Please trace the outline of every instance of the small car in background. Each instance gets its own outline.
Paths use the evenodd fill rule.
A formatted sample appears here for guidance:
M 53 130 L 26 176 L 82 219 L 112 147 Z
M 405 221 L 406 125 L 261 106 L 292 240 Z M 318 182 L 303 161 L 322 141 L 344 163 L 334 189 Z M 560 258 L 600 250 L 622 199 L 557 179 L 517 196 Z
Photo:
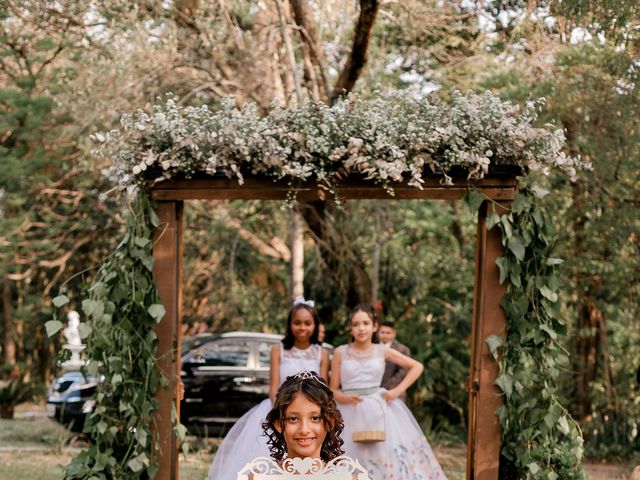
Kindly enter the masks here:
M 84 374 L 78 371 L 71 371 L 64 373 L 53 381 L 49 389 L 47 398 L 46 409 L 47 415 L 75 432 L 82 432 L 86 418 L 92 411 L 96 401 L 93 398 L 97 385 L 97 381 L 92 377 Z

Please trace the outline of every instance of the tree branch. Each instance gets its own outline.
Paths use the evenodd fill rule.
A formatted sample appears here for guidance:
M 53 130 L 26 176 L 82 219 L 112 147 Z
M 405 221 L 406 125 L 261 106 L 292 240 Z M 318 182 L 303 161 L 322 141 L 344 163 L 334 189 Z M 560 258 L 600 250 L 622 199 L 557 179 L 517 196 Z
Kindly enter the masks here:
M 351 52 L 334 88 L 330 98 L 330 105 L 334 104 L 337 99 L 352 91 L 353 88 L 367 60 L 367 52 L 372 29 L 380 6 L 378 0 L 360 0 L 360 14 L 356 25 Z
M 287 55 L 287 59 L 293 80 L 298 104 L 300 106 L 303 102 L 303 97 L 300 83 L 297 72 L 295 55 L 289 34 L 287 27 L 287 22 L 284 11 L 284 5 L 282 4 L 282 0 L 275 0 L 275 3 L 280 23 L 281 33 Z
M 328 80 L 326 74 L 326 57 L 323 50 L 319 47 L 319 43 L 315 24 L 313 20 L 313 14 L 306 0 L 289 0 L 294 14 L 295 21 L 298 26 L 303 42 L 309 47 L 309 51 L 318 68 L 325 97 L 328 100 L 330 93 Z

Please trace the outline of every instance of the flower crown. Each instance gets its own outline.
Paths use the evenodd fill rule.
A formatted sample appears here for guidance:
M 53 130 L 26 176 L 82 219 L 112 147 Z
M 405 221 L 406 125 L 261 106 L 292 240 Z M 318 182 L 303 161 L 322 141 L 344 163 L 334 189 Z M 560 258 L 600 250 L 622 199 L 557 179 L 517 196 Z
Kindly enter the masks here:
M 294 298 L 293 302 L 293 306 L 302 305 L 312 308 L 314 308 L 315 302 L 312 300 L 305 300 L 305 298 L 301 295 Z

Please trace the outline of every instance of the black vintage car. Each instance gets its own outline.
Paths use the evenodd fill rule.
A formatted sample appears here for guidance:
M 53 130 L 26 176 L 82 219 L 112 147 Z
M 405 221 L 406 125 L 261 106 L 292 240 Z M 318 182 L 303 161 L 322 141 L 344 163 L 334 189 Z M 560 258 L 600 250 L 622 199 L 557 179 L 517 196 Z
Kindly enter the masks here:
M 245 412 L 268 396 L 270 352 L 272 346 L 281 341 L 282 335 L 245 332 L 232 332 L 220 334 L 206 333 L 184 338 L 182 345 L 181 377 L 185 387 L 184 398 L 181 403 L 181 421 L 192 433 L 222 435 Z M 75 431 L 82 431 L 86 417 L 91 413 L 95 404 L 93 397 L 98 382 L 92 377 L 86 377 L 80 372 L 66 372 L 52 382 L 47 399 L 47 411 L 50 416 Z
M 186 340 L 183 344 L 182 369 L 181 376 L 185 389 L 180 412 L 181 422 L 194 433 L 223 434 L 241 416 L 252 407 L 268 396 L 270 354 L 271 348 L 281 340 L 282 335 L 245 332 L 231 332 L 219 335 L 203 334 Z

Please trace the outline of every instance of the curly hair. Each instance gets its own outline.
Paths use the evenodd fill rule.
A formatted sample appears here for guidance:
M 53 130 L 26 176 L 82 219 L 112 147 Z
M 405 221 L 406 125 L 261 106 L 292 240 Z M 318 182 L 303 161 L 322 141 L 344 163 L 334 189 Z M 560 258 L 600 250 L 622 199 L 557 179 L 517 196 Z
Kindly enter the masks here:
M 273 407 L 267 415 L 266 420 L 262 425 L 272 457 L 277 461 L 282 461 L 287 453 L 287 447 L 283 433 L 286 420 L 286 411 L 289 406 L 299 394 L 303 395 L 311 402 L 320 406 L 324 426 L 327 433 L 322 445 L 320 456 L 323 461 L 327 462 L 344 453 L 342 448 L 343 442 L 341 436 L 344 426 L 343 419 L 335 401 L 331 390 L 315 372 L 302 372 L 297 375 L 288 377 L 278 390 Z M 280 428 L 280 432 L 275 428 L 277 424 Z

